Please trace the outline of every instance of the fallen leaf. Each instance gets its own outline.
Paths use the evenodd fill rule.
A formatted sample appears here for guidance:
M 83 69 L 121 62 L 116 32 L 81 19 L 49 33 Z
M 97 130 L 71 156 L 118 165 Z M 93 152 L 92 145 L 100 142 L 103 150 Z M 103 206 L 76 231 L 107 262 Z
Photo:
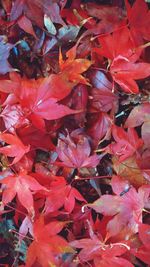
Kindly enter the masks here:
M 9 134 L 5 133 L 1 133 L 0 136 L 0 140 L 10 145 L 8 145 L 1 147 L 0 148 L 0 153 L 4 154 L 6 156 L 14 158 L 15 159 L 11 162 L 11 166 L 12 165 L 18 162 L 24 155 L 30 151 L 30 145 L 25 146 L 22 142 L 17 135 Z
M 91 61 L 87 59 L 77 58 L 75 60 L 75 55 L 73 49 L 73 48 L 67 52 L 67 60 L 64 61 L 62 58 L 62 55 L 60 51 L 60 60 L 59 58 L 60 67 L 61 71 L 66 78 L 70 81 L 74 83 L 74 85 L 79 84 L 77 83 L 87 84 L 89 85 L 88 81 L 81 75 L 84 72 L 90 67 L 92 63 Z M 72 52 L 73 50 L 73 54 Z
M 31 176 L 26 174 L 26 173 L 23 172 L 18 175 L 14 175 L 8 176 L 0 181 L 3 185 L 5 185 L 2 198 L 2 203 L 4 206 L 11 202 L 17 194 L 17 196 L 18 198 L 23 207 L 25 207 L 27 210 L 32 219 L 33 219 L 34 215 L 35 215 L 33 197 L 33 193 L 38 192 L 36 191 L 47 190 L 42 186 Z
M 106 147 L 106 151 L 113 154 L 114 155 L 119 158 L 119 161 L 122 162 L 128 158 L 132 156 L 136 153 L 138 153 L 138 148 L 140 148 L 143 144 L 143 140 L 138 137 L 137 133 L 134 128 L 128 128 L 128 130 L 126 133 L 124 129 L 115 125 L 113 125 L 112 128 L 112 134 L 115 141 L 116 142 L 109 145 Z
M 62 166 L 66 166 L 72 168 L 94 167 L 96 167 L 98 164 L 100 160 L 100 158 L 99 156 L 95 154 L 90 156 L 91 152 L 91 150 L 90 145 L 88 140 L 85 136 L 79 135 L 78 136 L 77 131 L 74 131 L 70 136 L 69 134 L 65 137 L 63 134 L 59 139 L 58 144 L 56 150 L 58 154 L 59 159 L 62 161 Z
M 133 37 L 136 44 L 139 45 L 143 43 L 145 39 L 146 40 L 150 40 L 150 31 L 148 26 L 150 23 L 150 12 L 147 4 L 143 0 L 139 0 L 135 1 L 132 7 L 130 5 L 128 0 L 125 1 L 127 11 L 127 15 L 129 23 L 131 33 Z
M 138 93 L 139 91 L 139 89 L 137 83 L 136 84 L 135 80 L 139 80 L 148 77 L 150 74 L 150 64 L 148 63 L 131 62 L 126 58 L 117 56 L 119 57 L 117 58 L 115 58 L 112 63 L 110 69 L 112 75 L 115 82 L 120 85 L 120 86 L 125 92 L 130 93 Z
M 84 262 L 90 261 L 93 260 L 94 262 L 94 266 L 97 267 L 101 266 L 104 267 L 110 266 L 115 267 L 125 267 L 123 266 L 129 267 L 133 267 L 132 263 L 131 263 L 127 260 L 121 257 L 127 250 L 128 246 L 124 243 L 116 244 L 118 243 L 107 244 L 107 245 L 103 242 L 95 235 L 92 239 L 88 238 L 77 240 L 70 242 L 70 245 L 77 248 L 82 249 L 79 253 L 79 259 Z
M 58 266 L 59 262 L 55 256 L 59 254 L 61 260 L 63 254 L 67 253 L 74 253 L 73 249 L 69 246 L 66 240 L 57 234 L 58 233 L 62 230 L 66 223 L 64 222 L 58 221 L 54 221 L 49 223 L 45 225 L 43 217 L 41 217 L 37 220 L 36 220 L 33 226 L 33 234 L 34 240 L 30 245 L 28 249 L 26 263 L 28 267 L 32 267 L 36 260 L 39 264 L 41 264 L 45 267 L 54 266 Z
M 101 34 L 111 32 L 118 28 L 119 26 L 122 22 L 124 18 L 124 15 L 122 9 L 117 6 L 98 5 L 95 1 L 95 3 L 89 3 L 91 2 L 87 3 L 85 9 L 90 17 L 100 20 L 100 22 L 99 22 L 92 27 L 91 30 L 93 32 L 96 34 Z
M 100 44 L 102 47 L 93 49 L 96 53 L 108 59 L 108 67 L 110 67 L 110 71 L 113 78 L 116 83 L 118 83 L 123 90 L 128 93 L 138 93 L 139 89 L 135 81 L 141 79 L 148 77 L 150 74 L 150 64 L 148 63 L 138 62 L 139 58 L 144 47 L 136 47 L 136 46 L 131 37 L 130 32 L 126 26 L 122 29 L 116 30 L 111 34 L 100 36 L 99 39 Z M 119 38 L 119 43 L 118 41 Z
M 45 130 L 45 124 L 44 119 L 49 120 L 53 120 L 61 118 L 67 115 L 74 114 L 80 112 L 80 111 L 70 109 L 70 108 L 62 104 L 58 103 L 59 100 L 63 98 L 70 93 L 72 87 L 68 86 L 68 84 L 62 83 L 62 78 L 57 75 L 52 75 L 48 78 L 36 80 L 32 80 L 28 81 L 23 79 L 21 83 L 21 88 L 19 91 L 18 88 L 14 92 L 14 94 L 18 99 L 23 110 L 25 117 L 32 121 L 34 126 L 41 130 Z M 62 93 L 60 90 L 60 85 L 62 89 Z
M 84 198 L 82 196 L 77 189 L 69 185 L 65 184 L 64 185 L 59 181 L 57 185 L 56 183 L 51 187 L 50 188 L 50 192 L 46 198 L 46 200 L 44 210 L 46 214 L 53 212 L 58 210 L 64 206 L 65 210 L 69 213 L 70 213 L 74 210 L 75 204 L 75 199 L 77 199 L 79 201 L 86 202 Z
M 150 193 L 150 186 L 143 186 L 139 188 L 137 193 L 134 187 L 132 187 L 123 194 L 122 193 L 122 182 L 121 180 L 120 190 L 116 191 L 116 183 L 112 183 L 112 189 L 118 194 L 116 195 L 104 195 L 102 196 L 92 204 L 87 204 L 87 206 L 92 208 L 97 212 L 102 214 L 105 216 L 113 216 L 113 218 L 109 221 L 107 225 L 107 229 L 110 235 L 112 236 L 117 235 L 125 226 L 129 229 L 134 233 L 138 233 L 138 224 L 142 222 L 142 212 L 145 205 L 147 205 Z M 124 189 L 128 186 L 128 182 L 126 182 L 126 187 L 124 181 L 123 184 Z M 120 179 L 118 177 L 118 183 Z M 118 184 L 117 186 L 118 189 Z

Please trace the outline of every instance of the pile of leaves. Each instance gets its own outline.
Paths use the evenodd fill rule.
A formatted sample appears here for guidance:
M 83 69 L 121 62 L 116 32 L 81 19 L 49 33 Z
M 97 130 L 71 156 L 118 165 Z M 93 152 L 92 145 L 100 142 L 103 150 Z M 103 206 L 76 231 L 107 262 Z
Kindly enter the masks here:
M 130 1 L 85 1 L 75 0 L 71 1 L 63 0 L 1 0 L 0 5 L 0 184 L 1 188 L 0 219 L 0 266 L 53 267 L 141 267 L 150 265 L 150 82 L 148 78 L 150 74 L 150 59 L 149 55 L 150 37 L 150 13 L 148 4 L 143 0 Z

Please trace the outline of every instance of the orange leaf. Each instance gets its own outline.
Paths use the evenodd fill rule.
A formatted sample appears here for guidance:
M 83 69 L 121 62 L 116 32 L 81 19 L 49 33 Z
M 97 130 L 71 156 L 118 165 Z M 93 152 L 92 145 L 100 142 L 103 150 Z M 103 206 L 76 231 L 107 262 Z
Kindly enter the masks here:
M 81 75 L 84 72 L 91 66 L 92 62 L 87 59 L 75 58 L 76 54 L 76 48 L 75 46 L 67 52 L 67 60 L 63 61 L 61 53 L 61 50 L 60 53 L 59 58 L 60 68 L 63 75 L 64 76 L 66 77 L 68 81 L 70 81 L 74 83 L 74 85 L 79 84 L 77 83 L 87 84 L 89 85 L 88 81 Z

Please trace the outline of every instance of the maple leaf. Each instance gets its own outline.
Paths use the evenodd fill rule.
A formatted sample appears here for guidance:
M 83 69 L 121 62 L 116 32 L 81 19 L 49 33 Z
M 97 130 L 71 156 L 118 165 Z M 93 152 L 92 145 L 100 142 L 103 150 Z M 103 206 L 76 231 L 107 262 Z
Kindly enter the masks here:
M 137 85 L 135 81 L 136 80 L 142 79 L 148 77 L 150 72 L 150 64 L 142 62 L 138 62 L 141 53 L 144 48 L 145 47 L 135 47 L 135 45 L 131 38 L 131 35 L 129 30 L 125 27 L 124 29 L 120 29 L 112 33 L 105 36 L 99 37 L 99 41 L 102 47 L 98 48 L 94 48 L 93 51 L 111 60 L 109 63 L 110 68 L 110 72 L 115 82 L 119 84 L 122 89 L 126 92 L 137 93 L 139 90 Z M 118 41 L 119 38 L 119 43 Z
M 44 209 L 46 213 L 53 212 L 59 209 L 63 206 L 68 213 L 70 213 L 73 211 L 75 204 L 75 199 L 80 200 L 78 201 L 86 202 L 85 200 L 76 188 L 72 187 L 69 185 L 61 183 L 60 185 L 60 181 L 58 181 L 58 186 L 55 182 L 54 186 L 50 187 L 50 193 L 46 198 L 45 207 Z
M 142 103 L 141 105 L 137 105 L 137 106 L 133 108 L 128 117 L 125 123 L 125 127 L 136 127 L 142 125 L 141 130 L 141 135 L 145 145 L 148 147 L 150 146 L 149 130 L 150 128 L 150 104 L 148 103 Z
M 119 27 L 122 22 L 124 15 L 122 11 L 122 9 L 117 6 L 108 6 L 100 5 L 92 3 L 87 3 L 85 7 L 86 11 L 87 11 L 89 16 L 93 18 L 96 18 L 101 21 L 89 28 L 95 34 L 100 34 L 104 33 L 111 32 Z
M 130 30 L 136 44 L 139 45 L 143 43 L 144 39 L 149 41 L 150 37 L 150 31 L 149 27 L 150 21 L 150 12 L 148 6 L 145 1 L 141 0 L 136 0 L 132 7 L 130 5 L 128 1 L 129 0 L 125 0 L 126 7 L 127 11 L 127 15 L 129 22 Z
M 94 266 L 97 267 L 109 267 L 107 266 L 116 267 L 125 267 L 123 266 L 129 267 L 133 267 L 133 265 L 127 260 L 121 257 L 126 251 L 130 249 L 125 243 L 117 243 L 107 244 L 107 245 L 94 234 L 95 235 L 91 238 L 92 239 L 88 238 L 77 240 L 70 242 L 70 246 L 82 249 L 79 254 L 79 258 L 81 262 L 85 262 L 93 260 L 94 262 Z
M 128 132 L 124 132 L 126 131 L 122 128 L 115 125 L 113 125 L 112 128 L 112 134 L 114 139 L 116 143 L 113 143 L 106 147 L 106 151 L 115 155 L 118 157 L 120 162 L 124 161 L 124 160 L 133 155 L 136 153 L 137 153 L 137 149 L 141 147 L 143 144 L 143 140 L 139 138 L 134 128 L 128 128 Z
M 109 59 L 109 60 L 113 60 L 113 59 L 118 57 L 119 56 L 123 56 L 121 57 L 127 58 L 131 60 L 131 58 L 136 57 L 137 60 L 139 56 L 135 48 L 135 45 L 131 38 L 130 32 L 127 27 L 123 27 L 125 28 L 119 29 L 117 30 L 112 33 L 108 34 L 103 36 L 103 35 L 98 38 L 99 42 L 101 46 L 100 48 L 94 48 L 93 51 L 95 51 L 99 54 Z M 118 41 L 119 38 L 119 43 Z
M 49 120 L 53 120 L 61 118 L 67 115 L 78 113 L 80 111 L 73 110 L 66 106 L 57 102 L 63 98 L 70 93 L 70 86 L 68 90 L 68 87 L 58 75 L 52 75 L 48 78 L 45 78 L 37 80 L 22 80 L 20 85 L 21 89 L 15 88 L 14 94 L 17 98 L 21 105 L 25 116 L 32 121 L 33 125 L 38 128 L 43 130 L 45 126 L 44 119 Z M 60 85 L 62 89 L 62 93 L 60 90 Z
M 150 64 L 148 63 L 131 62 L 126 58 L 117 56 L 119 57 L 117 58 L 115 58 L 112 63 L 110 69 L 110 71 L 112 75 L 115 82 L 119 84 L 124 91 L 128 93 L 128 92 L 133 93 L 138 93 L 139 89 L 138 86 L 135 81 L 136 80 L 142 79 L 148 77 L 150 74 Z
M 2 147 L 0 147 L 0 153 L 4 154 L 6 156 L 10 157 L 14 157 L 14 159 L 11 164 L 11 165 L 17 163 L 24 155 L 30 151 L 30 147 L 29 145 L 27 146 L 24 145 L 17 135 L 10 134 L 4 133 L 0 133 L 0 141 L 2 141 L 8 144 L 10 144 L 9 145 Z
M 43 190 L 47 190 L 37 182 L 32 176 L 28 175 L 24 172 L 20 172 L 19 175 L 9 175 L 5 178 L 1 180 L 0 181 L 3 185 L 5 185 L 2 197 L 2 203 L 4 206 L 13 200 L 16 195 L 17 195 L 18 198 L 23 207 L 25 207 L 32 218 L 34 217 L 34 209 L 33 198 L 32 194 L 35 192 Z
M 34 262 L 36 261 L 41 264 L 41 266 L 47 267 L 52 266 L 59 266 L 57 257 L 58 255 L 60 256 L 66 253 L 73 253 L 73 249 L 69 246 L 66 240 L 57 234 L 61 231 L 66 223 L 67 222 L 54 221 L 49 223 L 45 225 L 44 223 L 44 219 L 45 218 L 41 217 L 37 220 L 36 220 L 33 226 L 33 234 L 34 240 L 31 244 L 28 249 L 27 256 L 26 265 L 29 267 L 33 266 Z
M 133 254 L 142 261 L 146 263 L 146 264 L 150 264 L 150 255 L 149 251 L 150 245 L 150 225 L 146 224 L 139 224 L 139 236 L 143 244 L 143 245 L 138 248 L 138 250 L 134 250 L 133 248 Z
M 6 37 L 1 35 L 0 38 L 0 74 L 5 74 L 10 71 L 14 71 L 16 69 L 13 69 L 10 65 L 8 61 L 8 56 L 9 58 L 10 51 L 14 46 L 15 45 L 6 42 L 5 38 Z
M 69 82 L 65 76 L 64 72 L 57 75 L 53 74 L 46 78 L 36 80 L 18 80 L 18 84 L 21 86 L 16 86 L 16 81 L 15 84 L 14 91 L 14 95 L 17 99 L 13 101 L 19 101 L 22 107 L 24 112 L 24 116 L 28 117 L 32 121 L 33 125 L 34 125 L 40 129 L 44 129 L 44 123 L 43 119 L 50 120 L 54 120 L 63 117 L 67 115 L 78 113 L 80 111 L 73 110 L 66 106 L 57 102 L 67 96 L 71 91 L 75 83 Z M 81 68 L 80 73 L 87 69 L 84 69 Z M 12 104 L 8 101 L 4 104 Z M 80 78 L 79 80 L 75 82 L 81 82 Z
M 128 183 L 129 182 L 123 181 L 118 177 L 115 176 L 113 180 L 112 181 L 112 188 L 114 192 L 117 195 L 104 195 L 102 196 L 92 204 L 88 204 L 89 207 L 93 208 L 96 212 L 101 213 L 105 216 L 114 216 L 109 222 L 107 225 L 107 229 L 111 236 L 118 234 L 124 227 L 128 227 L 133 233 L 137 233 L 138 231 L 138 223 L 142 222 L 142 211 L 144 207 L 148 205 L 148 201 L 150 193 L 150 186 L 142 186 L 138 189 L 138 193 L 133 186 L 130 187 Z
M 62 135 L 60 136 L 56 150 L 58 154 L 59 159 L 62 161 L 62 166 L 66 166 L 72 168 L 92 167 L 94 167 L 98 165 L 100 158 L 97 154 L 90 156 L 91 150 L 90 145 L 88 139 L 84 136 L 83 136 L 76 131 L 75 131 L 71 133 L 71 135 L 68 134 L 66 138 L 64 135 Z
M 86 79 L 81 74 L 84 72 L 91 66 L 92 62 L 87 59 L 77 58 L 75 60 L 76 54 L 76 48 L 75 46 L 69 50 L 66 55 L 67 56 L 67 60 L 64 61 L 62 58 L 61 50 L 60 52 L 59 59 L 60 69 L 64 76 L 70 81 L 74 83 L 74 85 L 78 84 L 79 83 L 86 84 L 90 85 L 89 84 Z

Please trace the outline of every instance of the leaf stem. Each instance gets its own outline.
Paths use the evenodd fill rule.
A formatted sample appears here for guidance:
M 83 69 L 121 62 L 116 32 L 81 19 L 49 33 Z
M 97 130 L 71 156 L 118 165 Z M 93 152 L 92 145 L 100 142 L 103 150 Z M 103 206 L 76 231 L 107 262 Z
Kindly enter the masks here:
M 9 233 L 10 232 L 17 234 L 17 235 L 30 240 L 34 241 L 34 239 L 30 237 L 24 235 L 12 229 L 9 229 Z
M 107 178 L 112 178 L 112 176 L 106 175 L 105 176 L 101 176 L 89 177 L 83 177 L 75 176 L 75 180 L 87 180 L 94 179 Z
M 24 215 L 27 216 L 27 214 L 26 213 L 19 210 L 20 209 L 15 208 L 8 204 L 4 205 L 11 209 L 18 212 L 19 213 Z
M 144 208 L 141 210 L 149 214 L 150 214 L 150 211 L 149 211 Z

